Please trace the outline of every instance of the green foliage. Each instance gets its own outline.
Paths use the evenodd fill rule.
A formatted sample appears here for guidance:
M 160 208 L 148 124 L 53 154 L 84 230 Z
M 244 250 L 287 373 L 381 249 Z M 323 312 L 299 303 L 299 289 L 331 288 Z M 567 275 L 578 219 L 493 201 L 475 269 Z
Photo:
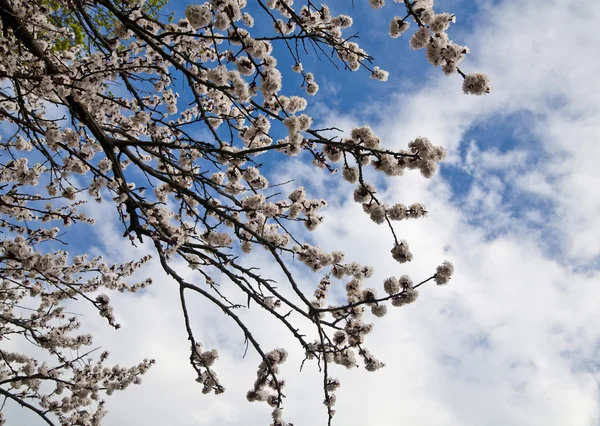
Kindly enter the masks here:
M 48 15 L 51 23 L 58 28 L 68 28 L 71 35 L 58 38 L 54 41 L 53 51 L 63 51 L 74 46 L 81 46 L 85 51 L 89 51 L 90 47 L 87 42 L 85 29 L 82 26 L 74 10 L 69 8 L 65 8 L 63 3 L 56 0 L 35 0 L 41 7 L 45 7 L 49 11 Z M 114 37 L 114 27 L 116 20 L 111 14 L 104 10 L 100 9 L 95 9 L 94 13 L 90 15 L 96 28 L 108 38 Z M 166 5 L 168 0 L 147 0 L 143 7 L 143 12 L 151 18 L 155 19 L 159 18 L 161 9 Z M 167 18 L 170 23 L 173 19 L 172 12 Z

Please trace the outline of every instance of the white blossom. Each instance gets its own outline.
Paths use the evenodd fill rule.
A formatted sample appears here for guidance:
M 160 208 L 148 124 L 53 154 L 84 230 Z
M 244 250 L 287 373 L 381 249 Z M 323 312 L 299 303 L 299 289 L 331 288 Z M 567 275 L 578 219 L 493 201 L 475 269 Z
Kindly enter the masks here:
M 391 21 L 389 30 L 389 34 L 391 38 L 397 38 L 403 33 L 408 30 L 410 26 L 410 22 L 405 21 L 400 17 L 396 16 Z
M 389 72 L 383 70 L 376 66 L 373 70 L 371 77 L 373 79 L 375 79 L 381 81 L 386 81 L 388 80 Z
M 482 95 L 490 92 L 491 90 L 489 83 L 489 78 L 485 74 L 479 73 L 472 73 L 467 75 L 464 79 L 462 88 L 464 93 L 469 94 Z
M 212 16 L 209 8 L 204 5 L 188 5 L 185 12 L 186 17 L 194 29 L 195 28 L 202 28 L 207 26 L 212 20 Z

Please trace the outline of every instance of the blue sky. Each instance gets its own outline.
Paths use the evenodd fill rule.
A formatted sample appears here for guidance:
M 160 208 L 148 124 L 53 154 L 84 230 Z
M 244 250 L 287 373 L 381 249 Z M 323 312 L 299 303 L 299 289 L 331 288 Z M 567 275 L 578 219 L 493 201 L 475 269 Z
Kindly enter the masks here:
M 293 178 L 311 190 L 310 197 L 330 196 L 325 222 L 310 238 L 328 250 L 345 247 L 347 258 L 375 266 L 374 287 L 387 276 L 408 273 L 416 279 L 426 277 L 444 259 L 452 260 L 458 271 L 448 287 L 423 289 L 417 303 L 394 311 L 377 323 L 367 345 L 388 367 L 377 372 L 335 371 L 341 380 L 335 424 L 352 426 L 409 424 L 426 426 L 491 425 L 595 426 L 600 425 L 598 301 L 600 297 L 600 207 L 598 159 L 600 155 L 600 58 L 591 53 L 598 49 L 600 6 L 592 0 L 467 1 L 436 0 L 436 11 L 456 13 L 458 22 L 449 32 L 451 39 L 472 49 L 462 68 L 489 73 L 494 91 L 484 98 L 462 95 L 460 77 L 447 77 L 426 63 L 423 52 L 408 50 L 408 38 L 387 39 L 387 24 L 396 3 L 374 12 L 364 1 L 355 0 L 354 27 L 361 35 L 360 44 L 376 58 L 375 64 L 391 72 L 387 84 L 371 80 L 366 72 L 342 72 L 312 58 L 305 59 L 305 70 L 314 72 L 322 90 L 310 100 L 309 111 L 323 123 L 349 128 L 369 123 L 390 147 L 401 148 L 420 134 L 447 148 L 450 156 L 434 179 L 424 180 L 416 172 L 385 182 L 376 179 L 387 202 L 424 202 L 430 213 L 428 218 L 398 225 L 398 233 L 410 243 L 416 260 L 401 268 L 387 257 L 391 244 L 389 232 L 370 221 L 351 199 L 352 186 L 297 159 L 269 168 L 273 180 Z M 86 326 L 97 335 L 96 342 L 110 349 L 115 360 L 126 365 L 146 356 L 159 360 L 142 385 L 110 398 L 106 424 L 239 425 L 268 424 L 269 409 L 244 401 L 258 362 L 253 354 L 242 360 L 243 339 L 213 308 L 196 299 L 194 324 L 205 345 L 223 349 L 216 367 L 228 392 L 221 396 L 202 396 L 187 362 L 187 345 L 175 293 L 156 264 L 148 271 L 159 279 L 142 299 L 126 294 L 116 302 L 115 310 L 124 327 L 116 333 L 91 314 Z M 325 424 L 318 375 L 313 367 L 298 374 L 302 353 L 293 353 L 282 371 L 291 385 L 286 400 L 286 418 L 296 425 Z M 135 251 L 121 240 L 117 222 L 104 219 L 96 228 L 99 242 L 118 259 L 139 257 L 146 248 Z M 268 346 L 294 345 L 259 314 L 246 318 Z M 277 279 L 278 273 L 262 252 L 247 259 Z M 290 71 L 284 73 L 284 86 L 293 92 L 301 80 Z M 111 217 L 110 208 L 106 204 L 89 210 L 100 218 Z M 350 3 L 337 1 L 331 5 L 334 12 L 348 12 Z M 171 1 L 169 5 L 180 17 L 187 3 Z M 307 289 L 315 285 L 305 273 L 302 280 Z

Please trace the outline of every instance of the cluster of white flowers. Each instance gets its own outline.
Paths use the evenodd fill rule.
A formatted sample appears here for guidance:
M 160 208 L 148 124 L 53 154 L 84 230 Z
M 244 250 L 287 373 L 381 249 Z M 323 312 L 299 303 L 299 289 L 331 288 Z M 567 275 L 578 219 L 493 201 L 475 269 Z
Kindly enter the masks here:
M 205 3 L 204 5 L 188 5 L 185 12 L 186 17 L 193 28 L 202 28 L 208 26 L 212 21 L 212 13 L 209 5 Z
M 463 82 L 463 91 L 467 94 L 483 95 L 491 91 L 489 78 L 485 74 L 481 73 L 471 73 L 466 75 Z
M 285 381 L 277 377 L 279 370 L 279 365 L 283 364 L 286 360 L 288 355 L 286 350 L 282 348 L 278 348 L 265 354 L 263 360 L 260 364 L 257 371 L 257 378 L 251 390 L 246 393 L 247 400 L 251 402 L 258 401 L 262 401 L 274 408 L 273 415 L 276 424 L 285 424 L 281 418 L 281 413 L 279 410 L 281 404 L 281 400 L 283 396 L 282 391 L 285 386 Z
M 198 374 L 196 381 L 203 385 L 202 393 L 207 394 L 213 392 L 218 395 L 224 392 L 225 388 L 220 383 L 215 372 L 211 368 L 218 358 L 218 353 L 215 349 L 203 351 L 201 343 L 196 342 L 195 344 L 192 361 Z
M 123 368 L 119 366 L 108 368 L 102 365 L 108 356 L 107 351 L 102 354 L 99 361 L 96 365 L 87 364 L 85 359 L 78 358 L 79 363 L 75 363 L 71 367 L 71 374 L 68 380 L 61 380 L 61 373 L 59 369 L 50 367 L 46 362 L 40 364 L 34 359 L 6 351 L 1 351 L 3 359 L 7 364 L 6 368 L 0 369 L 0 379 L 4 381 L 15 375 L 20 378 L 10 382 L 13 390 L 24 392 L 27 388 L 36 392 L 34 398 L 38 400 L 38 404 L 45 412 L 54 414 L 62 424 L 75 424 L 100 425 L 101 420 L 105 413 L 103 401 L 99 400 L 99 394 L 103 390 L 110 394 L 115 390 L 123 390 L 131 384 L 141 384 L 140 376 L 144 374 L 155 361 L 145 360 L 138 365 L 130 368 Z M 54 382 L 54 391 L 49 395 L 44 395 L 41 391 L 42 383 Z M 97 405 L 95 411 L 88 411 L 93 404 Z M 8 365 L 12 366 L 12 371 L 8 369 Z
M 202 239 L 207 242 L 210 246 L 215 247 L 226 247 L 230 246 L 233 242 L 233 240 L 227 233 L 223 233 L 219 232 L 210 231 L 203 235 L 202 234 Z
M 328 289 L 331 284 L 331 280 L 330 280 L 328 275 L 327 275 L 321 279 L 317 288 L 314 293 L 315 300 L 312 303 L 313 307 L 319 308 L 323 307 L 327 298 L 328 293 Z
M 401 36 L 401 34 L 405 32 L 410 26 L 410 22 L 405 21 L 402 17 L 397 16 L 392 19 L 390 25 L 389 34 L 391 38 L 397 38 Z
M 326 407 L 328 407 L 329 412 L 332 417 L 335 413 L 335 410 L 331 409 L 335 404 L 337 400 L 337 396 L 333 393 L 340 387 L 340 380 L 333 378 L 327 378 L 325 384 L 326 396 L 323 402 Z
M 34 248 L 37 243 L 57 238 L 58 228 L 34 230 L 27 239 L 20 236 L 5 239 L 0 249 L 0 255 L 4 263 L 1 274 L 3 279 L 0 284 L 0 315 L 2 319 L 2 334 L 22 334 L 41 348 L 56 356 L 56 366 L 40 365 L 34 358 L 1 350 L 4 363 L 0 368 L 0 381 L 10 381 L 12 391 L 24 394 L 37 401 L 40 407 L 54 414 L 64 425 L 79 421 L 85 421 L 89 424 L 98 424 L 105 413 L 101 401 L 95 411 L 88 411 L 87 407 L 94 402 L 98 402 L 100 391 L 124 390 L 131 383 L 140 384 L 140 375 L 145 373 L 153 362 L 147 360 L 132 368 L 103 367 L 104 355 L 93 369 L 84 362 L 64 362 L 70 353 L 84 353 L 83 348 L 92 344 L 92 336 L 84 334 L 73 335 L 80 325 L 75 317 L 67 317 L 61 302 L 79 296 L 83 296 L 102 287 L 114 289 L 134 291 L 149 284 L 149 279 L 136 287 L 123 283 L 122 278 L 130 275 L 149 259 L 124 265 L 105 265 L 99 257 L 89 261 L 85 255 L 73 257 L 70 263 L 66 252 L 38 253 Z M 95 302 L 101 316 L 106 317 L 110 324 L 118 329 L 107 294 L 99 294 Z M 21 301 L 31 304 L 32 297 L 39 299 L 39 307 L 30 311 L 21 309 Z M 102 275 L 93 277 L 86 282 L 76 281 L 81 274 L 88 274 L 93 271 L 99 271 Z M 48 394 L 43 391 L 42 382 L 56 384 L 56 390 Z M 10 380 L 15 376 L 20 376 L 20 380 Z M 20 229 L 11 230 L 18 233 Z
M 327 253 L 323 251 L 318 247 L 305 244 L 302 247 L 298 246 L 294 247 L 294 251 L 297 255 L 297 259 L 303 263 L 314 271 L 317 271 L 327 266 L 338 265 L 343 259 L 344 255 L 341 251 L 336 251 L 331 253 Z
M 104 294 L 101 294 L 96 297 L 96 303 L 99 310 L 100 315 L 108 320 L 110 324 L 118 328 L 119 328 L 115 321 L 114 312 L 113 308 L 110 305 L 110 299 L 108 295 Z
M 38 184 L 40 177 L 46 170 L 44 166 L 38 163 L 32 168 L 28 167 L 28 158 L 19 158 L 15 160 L 8 162 L 8 164 L 0 169 L 0 182 L 6 183 L 7 182 L 15 182 L 21 185 L 29 185 L 34 186 Z
M 452 23 L 456 22 L 455 14 L 445 13 L 435 13 L 433 0 L 418 0 L 411 2 L 407 0 L 399 1 L 395 3 L 404 3 L 408 13 L 406 17 L 395 16 L 391 21 L 389 28 L 389 34 L 391 38 L 399 38 L 410 26 L 409 17 L 413 19 L 418 27 L 411 37 L 409 42 L 411 47 L 416 50 L 425 48 L 428 61 L 435 66 L 441 66 L 442 71 L 448 76 L 459 72 L 464 79 L 463 84 L 463 91 L 467 94 L 482 95 L 491 91 L 488 77 L 481 73 L 465 74 L 459 70 L 458 65 L 469 51 L 467 47 L 456 44 L 450 40 L 446 32 Z M 371 8 L 380 9 L 385 5 L 384 0 L 370 0 Z
M 409 304 L 415 301 L 418 295 L 417 290 L 413 288 L 413 281 L 408 275 L 404 275 L 398 278 L 396 277 L 389 277 L 384 282 L 384 290 L 392 299 L 392 305 L 396 307 L 405 306 L 403 305 Z
M 318 91 L 319 90 L 319 86 L 316 82 L 312 73 L 311 74 L 310 72 L 306 74 L 306 90 L 307 94 L 311 95 L 315 95 Z
M 443 264 L 437 267 L 435 276 L 435 280 L 438 285 L 443 285 L 448 283 L 451 277 L 454 272 L 454 267 L 452 263 L 446 260 Z
M 403 240 L 395 244 L 391 251 L 393 258 L 400 263 L 410 262 L 413 258 L 413 254 L 410 251 L 407 242 Z
M 371 79 L 373 79 L 381 81 L 387 81 L 389 76 L 389 72 L 386 71 L 381 69 L 377 66 L 375 66 L 372 72 Z
M 360 355 L 363 357 L 365 365 L 365 369 L 372 372 L 384 367 L 385 365 L 384 363 L 376 359 L 368 350 L 369 349 L 364 348 L 359 351 Z

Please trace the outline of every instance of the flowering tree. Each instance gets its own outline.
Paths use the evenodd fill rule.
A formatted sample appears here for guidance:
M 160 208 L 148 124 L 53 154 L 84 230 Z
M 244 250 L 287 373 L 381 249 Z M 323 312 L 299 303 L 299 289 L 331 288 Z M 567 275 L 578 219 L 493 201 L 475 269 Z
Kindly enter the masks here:
M 429 277 L 415 284 L 408 276 L 386 278 L 382 293 L 362 285 L 373 273 L 372 267 L 345 260 L 343 251 L 326 252 L 307 243 L 295 224 L 303 224 L 309 232 L 320 226 L 326 200 L 314 199 L 300 186 L 281 194 L 265 176 L 262 165 L 300 155 L 332 173 L 341 168 L 341 177 L 355 185 L 354 198 L 375 223 L 389 227 L 393 237 L 391 256 L 401 264 L 413 259 L 407 242 L 396 236 L 392 222 L 422 217 L 427 213 L 423 205 L 386 204 L 364 174 L 367 167 L 394 178 L 413 168 L 430 178 L 446 153 L 423 136 L 412 140 L 404 150 L 391 151 L 368 126 L 354 128 L 348 136 L 315 127 L 305 97 L 286 95 L 275 54 L 290 57 L 298 77 L 286 82 L 286 86 L 303 88 L 308 96 L 318 92 L 318 77 L 301 65 L 310 45 L 317 52 L 333 51 L 332 61 L 351 71 L 365 70 L 372 79 L 386 81 L 388 76 L 347 32 L 353 21 L 349 15 L 332 16 L 328 6 L 289 0 L 218 0 L 186 6 L 185 18 L 171 23 L 148 10 L 145 0 L 0 0 L 0 114 L 4 130 L 0 163 L 0 204 L 2 237 L 0 255 L 0 340 L 21 339 L 29 343 L 30 353 L 0 349 L 0 395 L 37 414 L 46 424 L 99 425 L 105 411 L 101 396 L 137 383 L 154 361 L 148 359 L 133 367 L 106 366 L 107 352 L 97 356 L 89 348 L 93 336 L 78 334 L 79 321 L 65 312 L 65 303 L 73 298 L 92 305 L 111 327 L 119 328 L 108 294 L 113 290 L 135 292 L 152 283 L 150 279 L 132 284 L 128 278 L 150 258 L 124 264 L 106 264 L 101 257 L 73 256 L 57 248 L 69 224 L 94 222 L 79 208 L 85 196 L 116 206 L 125 236 L 133 244 L 150 241 L 163 269 L 174 279 L 190 344 L 189 363 L 205 393 L 225 391 L 213 367 L 218 354 L 201 346 L 190 324 L 186 300 L 195 293 L 219 307 L 262 360 L 254 385 L 248 384 L 248 401 L 263 401 L 273 408 L 273 425 L 285 425 L 281 410 L 286 386 L 277 367 L 286 360 L 288 348 L 265 348 L 237 312 L 250 307 L 263 310 L 289 330 L 308 359 L 316 359 L 323 376 L 324 403 L 331 424 L 339 381 L 332 376 L 333 364 L 350 368 L 362 363 L 371 372 L 384 366 L 362 343 L 373 326 L 366 319 L 385 316 L 389 306 L 399 307 L 417 300 L 418 287 L 432 280 L 439 285 L 448 283 L 454 267 L 446 261 Z M 389 36 L 395 39 L 417 27 L 408 37 L 412 49 L 424 49 L 430 63 L 461 79 L 464 93 L 480 95 L 490 91 L 485 74 L 466 74 L 457 67 L 469 49 L 451 42 L 446 33 L 455 15 L 434 12 L 433 0 L 397 1 L 387 6 L 398 14 L 390 23 Z M 243 255 L 259 248 L 266 250 L 286 279 L 277 283 L 248 264 Z M 289 265 L 298 261 L 314 272 L 318 284 L 310 295 L 303 290 Z M 248 300 L 247 306 L 232 303 L 219 289 L 218 282 L 226 282 Z M 333 280 L 343 280 L 348 297 L 341 301 L 327 295 Z M 198 273 L 189 281 L 172 265 L 183 260 Z M 194 101 L 182 106 L 175 88 L 183 85 Z M 255 18 L 269 23 L 270 31 L 253 27 Z M 51 107 L 67 112 L 60 119 L 47 112 Z M 369 0 L 374 10 L 384 7 L 384 0 Z

